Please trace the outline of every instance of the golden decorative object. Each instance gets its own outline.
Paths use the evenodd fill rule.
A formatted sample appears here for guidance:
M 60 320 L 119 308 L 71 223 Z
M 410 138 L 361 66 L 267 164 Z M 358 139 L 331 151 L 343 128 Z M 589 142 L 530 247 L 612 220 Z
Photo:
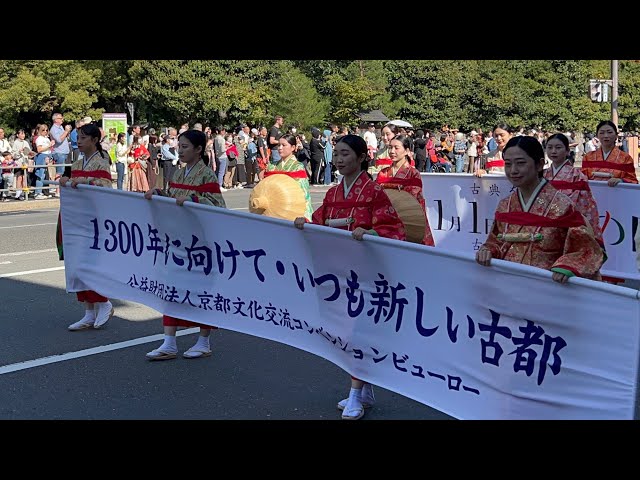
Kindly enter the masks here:
M 304 217 L 306 208 L 306 203 L 303 190 L 296 180 L 284 174 L 275 174 L 266 177 L 257 184 L 253 189 L 249 199 L 249 212 L 274 218 L 293 220 L 298 217 Z
M 407 241 L 415 243 L 422 244 L 424 239 L 426 226 L 426 220 L 425 213 L 417 199 L 409 193 L 403 190 L 389 189 L 385 189 L 385 191 L 403 223 L 405 228 Z

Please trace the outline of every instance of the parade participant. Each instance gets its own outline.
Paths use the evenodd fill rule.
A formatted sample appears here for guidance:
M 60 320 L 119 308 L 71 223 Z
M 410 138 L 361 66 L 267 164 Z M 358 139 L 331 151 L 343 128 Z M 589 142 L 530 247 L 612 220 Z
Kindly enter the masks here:
M 100 142 L 101 136 L 100 130 L 96 125 L 86 124 L 78 129 L 77 141 L 79 150 L 83 155 L 74 162 L 70 167 L 66 167 L 60 181 L 60 186 L 64 187 L 71 180 L 71 187 L 76 189 L 78 184 L 85 184 L 103 187 L 112 188 L 112 180 L 110 171 L 109 154 L 102 149 Z M 83 318 L 67 327 L 69 331 L 76 331 L 91 328 L 99 328 L 107 322 L 114 314 L 114 309 L 109 299 L 91 290 L 77 292 L 77 300 L 85 303 L 85 314 Z M 57 235 L 56 237 L 60 261 L 64 259 L 63 250 L 61 220 L 59 215 Z
M 396 135 L 390 142 L 388 146 L 389 157 L 392 161 L 392 165 L 379 171 L 375 181 L 384 188 L 401 189 L 409 193 L 417 199 L 421 206 L 425 214 L 426 225 L 424 238 L 422 244 L 430 246 L 435 246 L 433 237 L 427 217 L 425 200 L 423 194 L 423 186 L 420 173 L 415 167 L 410 166 L 407 155 L 411 147 L 411 139 L 404 135 Z
M 312 223 L 351 231 L 354 239 L 361 240 L 365 234 L 375 235 L 400 240 L 406 239 L 404 226 L 387 196 L 380 185 L 373 181 L 367 172 L 368 164 L 368 155 L 367 144 L 361 137 L 354 135 L 345 135 L 336 143 L 334 160 L 343 178 L 339 184 L 329 189 L 320 207 L 313 213 Z M 338 403 L 338 409 L 343 410 L 342 418 L 346 420 L 358 420 L 364 415 L 364 408 L 373 405 L 375 401 L 372 386 L 352 376 L 349 397 Z M 302 230 L 307 219 L 300 217 L 295 219 L 294 225 Z
M 313 212 L 310 193 L 309 180 L 306 169 L 302 163 L 297 160 L 295 154 L 297 143 L 295 136 L 290 134 L 286 134 L 281 136 L 279 140 L 278 151 L 280 159 L 277 163 L 270 163 L 265 174 L 265 178 L 271 175 L 278 174 L 285 174 L 297 181 L 304 193 L 306 203 L 305 216 L 307 220 L 311 220 Z
M 476 262 L 489 267 L 492 257 L 551 270 L 553 280 L 560 283 L 566 283 L 569 277 L 576 276 L 593 279 L 599 277 L 599 271 L 604 259 L 602 250 L 595 239 L 587 220 L 574 208 L 570 199 L 552 186 L 543 176 L 544 152 L 540 143 L 533 137 L 520 136 L 511 138 L 503 150 L 506 176 L 515 188 L 513 193 L 500 201 L 496 209 L 494 223 L 486 241 L 476 254 Z
M 213 170 L 206 165 L 207 158 L 206 149 L 207 136 L 201 131 L 190 129 L 180 134 L 178 138 L 179 145 L 178 152 L 179 160 L 187 165 L 175 172 L 167 190 L 153 189 L 145 193 L 144 197 L 149 200 L 155 195 L 176 198 L 176 205 L 183 206 L 186 201 L 226 208 L 225 202 L 222 196 L 217 177 Z M 176 318 L 163 314 L 164 340 L 161 346 L 145 355 L 151 360 L 167 360 L 176 358 L 178 352 L 176 338 L 177 327 L 200 327 L 200 332 L 197 342 L 189 349 L 183 353 L 183 357 L 190 359 L 211 356 L 210 337 L 211 330 L 215 327 Z
M 546 143 L 546 154 L 552 162 L 551 167 L 544 170 L 544 178 L 548 180 L 554 188 L 569 196 L 577 210 L 585 216 L 593 230 L 594 236 L 600 245 L 604 248 L 601 229 L 599 223 L 599 215 L 597 205 L 594 199 L 586 177 L 579 168 L 573 166 L 569 158 L 570 152 L 569 140 L 564 134 L 558 133 L 549 137 Z
M 378 149 L 375 155 L 375 170 L 378 171 L 382 168 L 390 166 L 393 163 L 389 157 L 388 147 L 391 140 L 393 138 L 399 133 L 399 128 L 394 124 L 387 124 L 382 128 L 381 133 L 381 138 L 383 145 L 380 149 Z
M 600 147 L 593 151 L 586 154 L 582 161 L 582 172 L 586 175 L 589 180 L 607 181 L 608 186 L 614 187 L 621 182 L 638 184 L 638 180 L 636 176 L 633 158 L 628 154 L 615 145 L 618 132 L 615 124 L 610 119 L 599 123 L 596 130 L 597 136 L 600 143 Z
M 497 147 L 488 153 L 484 169 L 479 168 L 479 161 L 477 167 L 474 172 L 474 175 L 480 177 L 487 173 L 492 174 L 499 174 L 504 175 L 505 171 L 503 155 L 503 151 L 507 143 L 512 138 L 512 130 L 507 124 L 498 124 L 493 130 L 493 137 L 495 140 Z
M 128 159 L 129 168 L 128 179 L 128 190 L 134 192 L 145 192 L 149 190 L 149 186 L 146 172 L 149 167 L 148 163 L 150 156 L 149 152 L 145 145 L 141 142 L 141 138 L 134 134 L 130 150 L 130 155 Z

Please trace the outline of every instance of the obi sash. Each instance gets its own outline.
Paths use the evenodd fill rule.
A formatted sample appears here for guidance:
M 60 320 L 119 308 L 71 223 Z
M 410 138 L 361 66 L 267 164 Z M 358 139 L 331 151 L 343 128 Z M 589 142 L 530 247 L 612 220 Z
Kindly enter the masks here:
M 550 180 L 549 183 L 555 188 L 559 190 L 585 191 L 590 191 L 590 188 L 588 182 L 583 180 L 574 182 L 557 180 Z
M 487 160 L 485 166 L 487 168 L 492 168 L 502 167 L 506 166 L 504 160 L 498 159 L 494 160 Z
M 584 161 L 583 159 L 582 168 L 583 170 L 589 168 L 601 168 L 620 171 L 635 174 L 635 166 L 631 163 L 617 163 L 605 161 Z
M 390 166 L 392 165 L 392 161 L 391 158 L 378 158 L 377 160 L 376 158 L 375 165 L 377 167 L 383 167 Z
M 561 217 L 555 218 L 551 218 L 526 212 L 516 212 L 496 213 L 494 218 L 498 221 L 511 224 L 525 226 L 564 228 L 576 227 L 585 225 L 585 220 L 581 213 L 575 210 Z
M 401 178 L 393 177 L 381 178 L 379 174 L 376 178 L 376 181 L 384 188 L 396 188 L 400 189 L 403 187 L 418 187 L 422 188 L 423 184 L 421 179 L 417 178 Z
M 110 172 L 103 170 L 94 170 L 90 171 L 86 170 L 75 170 L 71 172 L 71 178 L 88 177 L 105 179 L 111 181 L 112 179 Z

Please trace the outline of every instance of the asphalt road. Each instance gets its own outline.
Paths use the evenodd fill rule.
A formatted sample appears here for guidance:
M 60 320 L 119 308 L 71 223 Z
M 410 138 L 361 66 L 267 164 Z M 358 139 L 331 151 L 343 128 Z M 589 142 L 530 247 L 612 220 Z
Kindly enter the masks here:
M 146 306 L 112 299 L 117 313 L 102 329 L 68 332 L 67 326 L 81 318 L 84 312 L 74 295 L 65 293 L 64 264 L 58 260 L 54 241 L 58 207 L 58 200 L 32 201 L 18 211 L 0 211 L 0 379 L 0 420 L 15 419 L 107 420 L 120 419 L 159 420 L 209 419 L 264 420 L 340 420 L 340 413 L 334 405 L 349 392 L 349 376 L 335 365 L 322 358 L 283 344 L 231 331 L 219 330 L 212 333 L 212 357 L 195 360 L 179 359 L 161 362 L 149 362 L 144 355 L 161 344 L 161 315 Z M 447 415 L 393 392 L 376 387 L 377 405 L 367 411 L 364 420 L 450 419 Z M 229 208 L 246 210 L 250 189 L 227 191 L 224 195 Z M 181 353 L 195 342 L 197 329 L 179 331 L 178 344 Z M 314 206 L 321 204 L 326 188 L 312 188 Z

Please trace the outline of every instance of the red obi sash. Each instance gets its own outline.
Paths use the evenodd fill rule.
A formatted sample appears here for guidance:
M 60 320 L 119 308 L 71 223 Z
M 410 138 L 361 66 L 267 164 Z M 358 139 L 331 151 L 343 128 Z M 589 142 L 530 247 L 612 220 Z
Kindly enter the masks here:
M 170 188 L 181 189 L 193 191 L 200 193 L 222 193 L 218 182 L 212 182 L 199 185 L 196 186 L 192 185 L 170 182 L 169 185 Z
M 292 172 L 282 171 L 274 171 L 276 170 L 272 171 L 265 172 L 264 177 L 266 177 L 275 174 L 283 174 L 288 176 L 294 179 L 305 179 L 309 178 L 305 170 L 300 170 Z
M 505 164 L 504 160 L 498 159 L 496 160 L 487 160 L 485 166 L 486 168 L 503 167 L 505 166 Z
M 526 212 L 518 212 L 496 213 L 494 218 L 498 221 L 511 224 L 526 226 L 544 227 L 565 228 L 576 227 L 585 225 L 584 217 L 578 211 L 574 210 L 572 212 L 561 217 L 555 218 L 551 218 Z
M 612 162 L 604 161 L 584 161 L 583 159 L 582 168 L 583 170 L 587 168 L 599 168 L 622 171 L 633 174 L 635 174 L 635 168 L 633 163 L 625 163 L 621 164 Z
M 382 187 L 386 189 L 390 188 L 409 187 L 423 187 L 422 180 L 418 178 L 404 178 L 390 177 L 382 178 L 379 174 L 376 178 L 377 183 L 379 183 Z
M 574 182 L 557 180 L 552 180 L 548 182 L 556 189 L 561 190 L 565 189 L 575 191 L 581 190 L 582 191 L 590 191 L 590 188 L 588 182 L 583 180 Z
M 71 172 L 71 178 L 88 177 L 105 179 L 111 181 L 112 179 L 110 172 L 103 170 L 94 170 L 90 171 L 80 170 L 75 170 Z
M 376 167 L 382 167 L 391 166 L 392 164 L 392 160 L 389 158 L 378 158 L 375 163 Z

